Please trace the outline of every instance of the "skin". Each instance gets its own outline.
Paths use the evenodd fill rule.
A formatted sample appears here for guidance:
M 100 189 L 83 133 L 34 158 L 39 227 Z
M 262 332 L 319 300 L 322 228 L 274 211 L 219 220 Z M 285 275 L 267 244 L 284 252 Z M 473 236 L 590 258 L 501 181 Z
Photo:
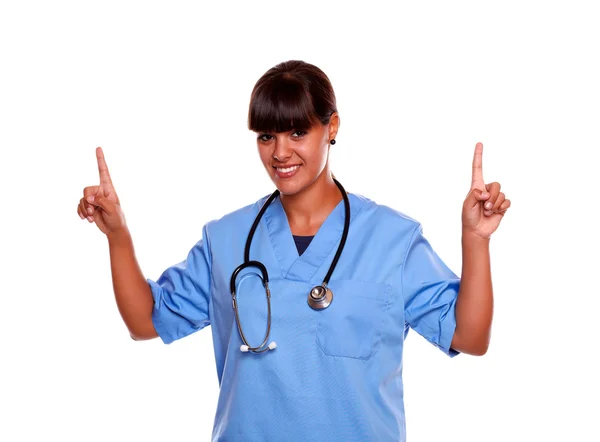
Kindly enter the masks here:
M 329 214 L 342 199 L 342 195 L 333 180 L 328 161 L 329 156 L 330 142 L 337 134 L 339 123 L 339 115 L 335 111 L 327 125 L 316 124 L 306 131 L 266 132 L 256 133 L 259 156 L 267 173 L 281 194 L 281 202 L 287 216 L 293 235 L 314 235 Z M 290 178 L 279 178 L 275 172 L 275 167 L 288 167 L 293 165 L 301 165 L 295 175 Z
M 158 336 L 154 328 L 151 317 L 154 303 L 150 287 L 147 283 L 136 258 L 132 239 L 115 189 L 111 179 L 102 150 L 99 146 L 96 150 L 100 184 L 84 188 L 84 195 L 78 204 L 77 211 L 81 219 L 87 219 L 90 223 L 95 222 L 96 226 L 106 235 L 108 242 L 113 287 L 116 303 L 121 316 L 129 331 L 131 338 L 135 340 L 144 340 L 154 338 Z
M 493 308 L 493 294 L 490 263 L 489 244 L 492 233 L 496 231 L 511 203 L 500 190 L 501 186 L 497 181 L 485 185 L 482 169 L 483 144 L 477 142 L 473 159 L 471 188 L 463 204 L 462 213 L 462 255 L 463 259 L 461 281 L 456 307 L 456 327 L 451 347 L 464 353 L 475 355 L 484 355 L 489 347 Z

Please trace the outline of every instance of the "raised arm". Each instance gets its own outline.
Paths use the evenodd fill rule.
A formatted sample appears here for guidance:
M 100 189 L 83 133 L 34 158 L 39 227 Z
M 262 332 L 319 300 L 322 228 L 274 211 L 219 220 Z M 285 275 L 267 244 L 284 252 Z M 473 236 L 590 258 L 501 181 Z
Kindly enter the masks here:
M 482 355 L 486 353 L 489 345 L 493 311 L 493 292 L 490 261 L 489 246 L 491 235 L 497 228 L 505 213 L 510 206 L 510 202 L 500 190 L 500 185 L 497 181 L 490 184 L 484 184 L 482 169 L 482 143 L 477 143 L 474 154 L 471 189 L 464 202 L 462 213 L 462 255 L 463 259 L 461 281 L 456 306 L 456 328 L 451 346 L 455 350 L 474 355 Z
M 77 209 L 80 217 L 96 224 L 99 229 L 107 236 L 110 252 L 111 270 L 115 297 L 120 314 L 126 325 L 132 338 L 136 340 L 150 339 L 158 336 L 152 322 L 153 299 L 151 290 L 139 266 L 136 258 L 132 239 L 106 164 L 102 150 L 99 146 L 96 152 L 100 181 L 100 185 L 86 187 Z

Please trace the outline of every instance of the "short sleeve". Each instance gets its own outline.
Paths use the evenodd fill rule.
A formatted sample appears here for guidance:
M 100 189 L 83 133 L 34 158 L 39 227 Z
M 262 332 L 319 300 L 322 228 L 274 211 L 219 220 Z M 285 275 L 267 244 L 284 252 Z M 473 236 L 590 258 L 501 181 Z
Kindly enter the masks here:
M 162 341 L 167 344 L 191 334 L 205 327 L 210 324 L 209 313 L 211 270 L 211 262 L 206 229 L 203 229 L 203 239 L 197 242 L 189 252 L 185 260 L 166 269 L 156 281 L 146 279 L 152 291 L 154 302 L 152 317 L 153 324 Z
M 455 309 L 460 283 L 460 279 L 448 268 L 432 248 L 430 244 L 424 236 L 421 224 L 418 224 L 414 231 L 406 254 L 402 271 L 402 290 L 405 306 L 405 317 L 408 325 L 430 342 L 451 357 L 455 356 L 460 353 L 450 347 L 456 326 Z

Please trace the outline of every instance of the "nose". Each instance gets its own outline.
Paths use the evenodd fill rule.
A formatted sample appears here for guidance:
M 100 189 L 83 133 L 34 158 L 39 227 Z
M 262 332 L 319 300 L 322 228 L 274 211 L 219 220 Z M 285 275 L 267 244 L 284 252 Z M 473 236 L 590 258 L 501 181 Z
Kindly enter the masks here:
M 285 134 L 277 134 L 274 145 L 273 158 L 280 162 L 284 163 L 286 161 L 292 156 L 292 150 L 288 140 Z

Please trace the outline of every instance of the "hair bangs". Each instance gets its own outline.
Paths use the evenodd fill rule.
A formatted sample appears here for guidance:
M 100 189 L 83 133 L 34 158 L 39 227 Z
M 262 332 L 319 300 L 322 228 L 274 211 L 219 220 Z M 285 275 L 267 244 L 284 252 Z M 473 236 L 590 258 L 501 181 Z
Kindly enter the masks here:
M 306 130 L 319 121 L 310 95 L 301 81 L 281 75 L 272 77 L 268 81 L 257 85 L 252 96 L 248 119 L 248 126 L 250 130 L 257 132 L 283 132 L 293 130 Z

